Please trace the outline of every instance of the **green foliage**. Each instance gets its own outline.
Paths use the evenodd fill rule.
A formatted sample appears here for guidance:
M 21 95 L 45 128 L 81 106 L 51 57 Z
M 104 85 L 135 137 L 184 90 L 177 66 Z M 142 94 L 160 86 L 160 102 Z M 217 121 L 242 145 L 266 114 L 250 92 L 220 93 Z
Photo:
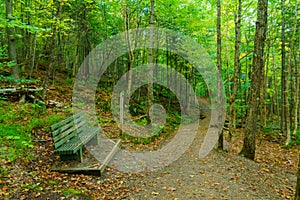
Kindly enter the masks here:
M 34 104 L 30 104 L 32 109 L 31 114 L 36 115 L 34 116 L 38 116 L 46 111 L 46 107 L 45 104 L 41 103 L 36 103 Z
M 6 176 L 7 174 L 7 169 L 2 167 L 0 167 L 0 175 L 2 176 Z M 0 185 L 1 187 L 1 183 Z
M 7 160 L 12 161 L 20 157 L 22 157 L 26 159 L 30 159 L 32 155 L 28 150 L 34 147 L 31 138 L 31 134 L 33 130 L 45 127 L 45 130 L 50 130 L 49 127 L 55 123 L 63 119 L 65 117 L 61 116 L 52 115 L 48 116 L 45 105 L 37 103 L 35 104 L 20 104 L 13 105 L 3 101 L 0 101 L 0 142 L 0 157 Z
M 62 193 L 63 196 L 68 197 L 72 196 L 76 196 L 84 194 L 84 191 L 75 189 L 73 188 L 67 188 L 69 189 L 65 189 Z
M 0 86 L 2 81 L 2 83 L 6 83 L 6 85 L 10 85 L 14 83 L 18 83 L 23 84 L 24 87 L 24 84 L 37 83 L 39 83 L 39 80 L 37 79 L 17 79 L 12 76 L 5 76 L 0 74 Z M 9 73 L 9 71 L 5 72 L 3 73 Z M 14 62 L 10 62 L 8 63 L 12 63 Z
M 61 121 L 66 117 L 62 116 L 56 115 L 52 115 L 47 118 L 47 123 L 48 125 L 52 125 L 59 122 L 60 121 Z
M 10 74 L 11 67 L 15 65 L 15 62 L 11 61 L 8 60 L 7 47 L 7 45 L 3 45 L 5 46 L 0 46 L 0 73 L 0 82 L 5 81 L 11 81 L 12 77 L 7 77 L 2 74 L 5 74 L 7 75 Z
M 169 114 L 166 116 L 167 120 L 166 124 L 164 126 L 160 127 L 160 131 L 153 135 L 149 137 L 145 138 L 137 138 L 132 136 L 128 134 L 123 132 L 121 135 L 121 139 L 129 141 L 133 143 L 134 144 L 141 144 L 146 145 L 152 142 L 153 142 L 163 136 L 164 137 L 169 137 L 173 132 L 179 126 L 180 122 L 180 117 L 178 113 L 174 114 Z M 142 118 L 141 120 L 135 122 L 140 125 L 147 125 L 148 123 L 147 119 L 146 118 Z
M 26 129 L 28 130 L 28 127 L 23 127 L 19 125 L 2 125 L 0 128 L 0 138 L 1 142 L 0 151 L 0 157 L 2 158 L 6 158 L 10 161 L 12 161 L 21 156 L 24 150 L 29 148 L 33 148 L 33 145 L 30 139 L 30 133 L 27 132 Z
M 300 130 L 298 127 L 298 129 L 295 136 L 290 144 L 290 147 L 294 145 L 296 145 L 300 146 Z
M 278 135 L 281 131 L 280 129 L 280 125 L 278 124 L 272 124 L 272 123 L 266 126 L 263 126 L 263 132 L 265 135 L 270 137 L 274 139 L 278 137 Z
M 30 190 L 38 191 L 44 189 L 39 185 L 42 183 L 28 183 L 26 184 L 21 184 L 21 186 L 23 189 Z
M 72 86 L 74 82 L 74 79 L 72 78 L 68 78 L 64 80 L 64 84 L 69 85 L 67 86 Z
M 7 49 L 7 45 L 3 45 L 5 46 L 0 46 L 0 86 L 5 83 L 9 85 L 13 83 L 29 84 L 32 83 L 39 83 L 39 80 L 37 79 L 31 79 L 23 78 L 17 79 L 12 76 L 10 76 L 11 72 L 11 68 L 16 65 L 15 61 L 10 61 L 8 60 Z
M 147 119 L 146 118 L 142 118 L 141 120 L 136 122 L 137 124 L 142 125 L 147 125 L 148 123 Z
M 50 180 L 47 182 L 52 185 L 58 185 L 58 183 L 56 181 Z

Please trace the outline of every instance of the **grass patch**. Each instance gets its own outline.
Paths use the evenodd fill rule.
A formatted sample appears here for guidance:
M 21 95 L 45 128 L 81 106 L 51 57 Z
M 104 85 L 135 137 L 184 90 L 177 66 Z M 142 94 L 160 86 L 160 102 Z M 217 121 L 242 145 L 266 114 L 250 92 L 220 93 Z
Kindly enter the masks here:
M 74 189 L 72 188 L 67 188 L 69 189 L 65 189 L 62 193 L 63 196 L 68 197 L 73 196 L 84 195 L 84 192 L 81 190 Z
M 27 103 L 25 104 L 11 103 L 3 101 L 0 101 L 0 158 L 5 159 L 11 162 L 18 158 L 24 157 L 25 154 L 25 159 L 29 159 L 33 156 L 28 150 L 34 147 L 31 138 L 31 134 L 33 130 L 40 128 L 45 128 L 46 131 L 50 130 L 50 126 L 56 123 L 64 118 L 64 116 L 51 115 L 49 116 L 47 111 L 45 105 L 39 104 L 33 104 Z
M 52 185 L 58 185 L 58 183 L 56 181 L 50 180 L 47 182 Z

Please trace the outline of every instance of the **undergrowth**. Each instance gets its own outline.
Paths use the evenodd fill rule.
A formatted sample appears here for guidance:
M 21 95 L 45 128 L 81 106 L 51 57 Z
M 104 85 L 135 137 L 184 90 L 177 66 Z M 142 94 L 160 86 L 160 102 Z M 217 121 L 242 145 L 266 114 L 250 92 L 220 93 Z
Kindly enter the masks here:
M 26 159 L 30 159 L 33 155 L 28 150 L 34 147 L 34 145 L 32 141 L 31 134 L 35 129 L 42 128 L 47 131 L 51 125 L 61 120 L 63 116 L 49 115 L 44 104 L 33 104 L 29 103 L 23 104 L 13 104 L 4 101 L 0 101 L 0 159 L 4 159 L 10 162 L 14 161 L 18 158 L 22 157 Z

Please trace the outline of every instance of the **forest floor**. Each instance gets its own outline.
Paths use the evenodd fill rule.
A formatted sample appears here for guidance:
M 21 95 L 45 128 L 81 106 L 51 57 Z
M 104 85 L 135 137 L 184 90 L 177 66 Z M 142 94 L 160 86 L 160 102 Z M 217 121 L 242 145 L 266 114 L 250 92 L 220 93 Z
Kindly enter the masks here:
M 51 133 L 42 129 L 36 131 L 34 141 L 33 156 L 30 160 L 25 157 L 12 162 L 5 160 L 0 160 L 1 168 L 6 170 L 5 174 L 1 173 L 0 186 L 0 199 L 116 199 L 230 199 L 293 199 L 296 182 L 296 175 L 298 159 L 298 150 L 295 146 L 288 149 L 282 148 L 283 142 L 263 137 L 258 142 L 255 162 L 238 155 L 241 149 L 243 135 L 242 131 L 235 134 L 231 141 L 226 141 L 227 151 L 212 150 L 205 158 L 200 159 L 198 155 L 201 144 L 209 124 L 209 117 L 200 121 L 200 129 L 191 147 L 179 159 L 168 166 L 155 172 L 135 173 L 123 173 L 108 167 L 103 177 L 71 174 L 66 174 L 49 171 L 58 158 L 53 152 Z M 57 95 L 61 99 L 54 99 L 58 101 L 67 98 Z
M 254 162 L 237 155 L 242 146 L 241 136 L 232 140 L 228 145 L 228 152 L 224 152 L 213 150 L 209 155 L 202 159 L 198 157 L 200 147 L 203 136 L 206 132 L 207 126 L 210 123 L 208 118 L 200 122 L 201 128 L 190 149 L 179 159 L 167 167 L 157 172 L 144 174 L 141 178 L 130 184 L 140 186 L 139 192 L 130 193 L 130 199 L 228 199 L 251 199 L 255 200 L 260 199 L 292 199 L 296 182 L 296 167 L 298 154 L 296 149 L 282 149 L 279 144 L 275 144 L 264 139 L 257 150 L 257 158 Z

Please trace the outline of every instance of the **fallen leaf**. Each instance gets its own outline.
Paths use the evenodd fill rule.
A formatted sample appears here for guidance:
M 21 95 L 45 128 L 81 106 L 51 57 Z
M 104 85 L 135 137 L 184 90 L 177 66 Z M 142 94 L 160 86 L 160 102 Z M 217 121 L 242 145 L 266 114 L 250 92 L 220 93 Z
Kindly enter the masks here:
M 176 188 L 174 187 L 169 187 L 168 190 L 171 191 L 176 191 Z
M 270 172 L 270 170 L 269 169 L 265 167 L 264 169 L 263 167 L 263 171 Z
M 5 191 L 9 188 L 7 186 L 3 186 L 2 189 L 2 191 Z
M 238 180 L 239 176 L 238 178 L 238 175 L 235 174 L 234 177 L 235 180 Z
M 35 194 L 35 196 L 36 198 L 42 195 L 39 193 Z

